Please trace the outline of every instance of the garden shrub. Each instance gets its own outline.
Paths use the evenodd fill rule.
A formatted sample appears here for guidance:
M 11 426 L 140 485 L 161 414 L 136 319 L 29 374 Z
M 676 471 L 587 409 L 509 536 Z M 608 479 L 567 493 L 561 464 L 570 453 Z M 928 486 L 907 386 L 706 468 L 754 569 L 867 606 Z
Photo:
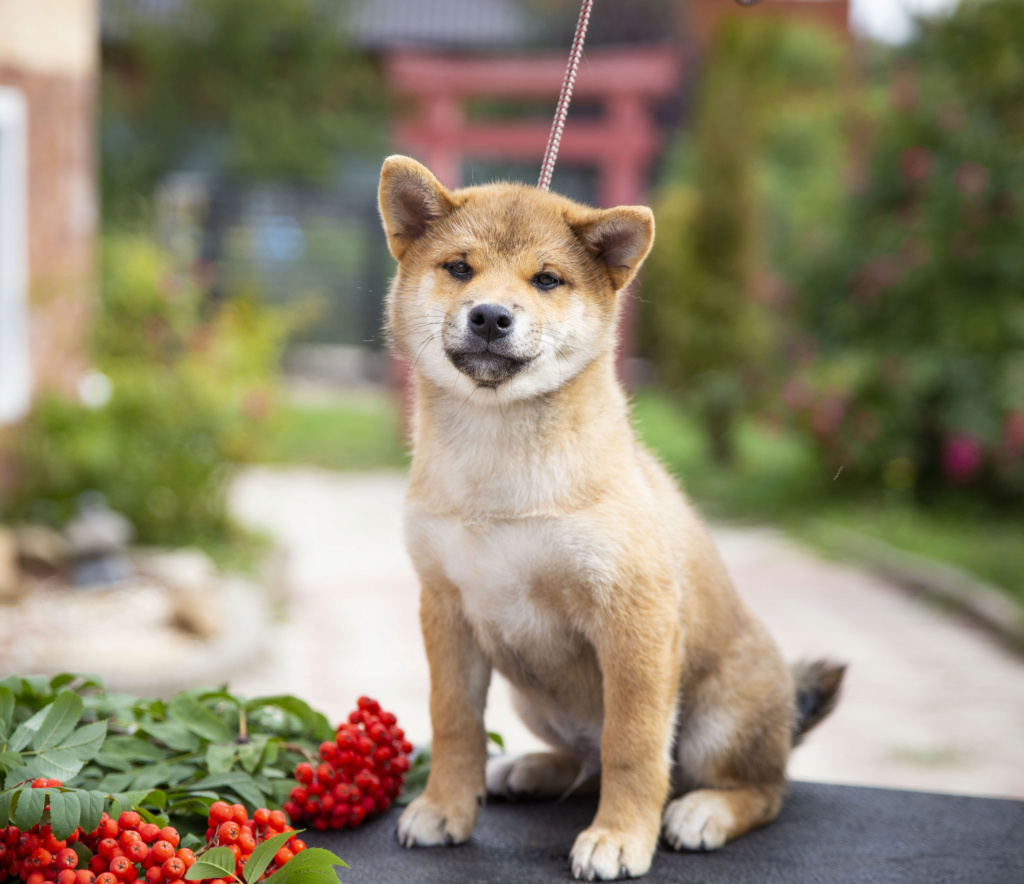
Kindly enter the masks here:
M 878 123 L 872 149 L 840 225 L 837 241 L 807 269 L 800 285 L 800 320 L 809 332 L 808 347 L 783 388 L 783 398 L 798 426 L 818 441 L 824 456 L 850 480 L 910 493 L 925 501 L 970 495 L 1002 506 L 1024 503 L 1024 106 L 1024 6 L 1014 0 L 962 4 L 951 17 L 924 23 L 919 38 L 894 60 L 890 108 Z
M 74 511 L 77 496 L 88 490 L 101 490 L 112 507 L 129 517 L 143 543 L 208 545 L 229 540 L 234 533 L 226 509 L 226 485 L 235 464 L 254 458 L 274 401 L 274 381 L 282 346 L 297 317 L 269 309 L 242 295 L 210 305 L 199 285 L 186 273 L 175 270 L 156 246 L 139 236 L 111 236 L 103 242 L 102 292 L 93 330 L 94 362 L 98 372 L 84 382 L 82 402 L 51 394 L 40 399 L 12 440 L 17 466 L 16 481 L 0 515 L 11 520 L 26 519 L 62 526 Z

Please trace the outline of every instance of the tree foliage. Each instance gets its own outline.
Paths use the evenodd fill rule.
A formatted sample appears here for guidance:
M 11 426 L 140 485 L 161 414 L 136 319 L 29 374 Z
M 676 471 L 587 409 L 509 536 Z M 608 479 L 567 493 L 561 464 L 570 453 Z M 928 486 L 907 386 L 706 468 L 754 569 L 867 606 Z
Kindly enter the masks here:
M 119 9 L 126 33 L 105 48 L 102 91 L 102 185 L 107 215 L 131 214 L 140 196 L 147 197 L 160 176 L 183 165 L 252 179 L 287 178 L 302 181 L 321 180 L 335 172 L 341 149 L 379 144 L 386 103 L 381 77 L 371 59 L 349 46 L 344 26 L 347 4 L 342 0 L 185 0 L 173 21 L 140 19 L 135 4 L 122 3 Z
M 813 356 L 788 382 L 786 396 L 799 424 L 819 441 L 826 456 L 853 477 L 932 500 L 943 494 L 968 491 L 996 503 L 1019 505 L 1024 499 L 1024 110 L 1024 6 L 1012 0 L 962 4 L 951 17 L 924 23 L 918 40 L 887 62 L 891 96 L 846 211 L 840 218 L 836 243 L 807 268 L 800 285 L 800 318 L 812 336 Z

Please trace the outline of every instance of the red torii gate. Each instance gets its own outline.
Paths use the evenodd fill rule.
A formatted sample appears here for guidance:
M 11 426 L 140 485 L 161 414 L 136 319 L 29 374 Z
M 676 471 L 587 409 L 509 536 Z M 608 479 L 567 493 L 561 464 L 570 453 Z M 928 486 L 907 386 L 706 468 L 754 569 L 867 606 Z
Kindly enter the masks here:
M 399 97 L 415 99 L 419 106 L 419 116 L 398 123 L 393 134 L 400 149 L 418 157 L 449 187 L 460 187 L 465 157 L 536 162 L 539 171 L 550 130 L 550 120 L 467 121 L 463 104 L 471 98 L 551 99 L 552 110 L 562 85 L 566 63 L 565 53 L 490 57 L 467 57 L 412 50 L 395 50 L 384 58 L 384 71 L 390 86 Z M 604 111 L 600 117 L 568 122 L 560 144 L 559 160 L 595 166 L 599 174 L 597 201 L 602 207 L 645 203 L 649 170 L 662 141 L 651 112 L 651 104 L 674 93 L 680 82 L 681 58 L 670 46 L 658 45 L 639 48 L 594 50 L 583 55 L 573 98 L 600 102 Z M 634 312 L 631 298 L 622 314 L 620 332 L 619 375 L 626 379 L 624 359 L 632 349 Z
M 536 162 L 539 171 L 550 128 L 550 120 L 467 121 L 463 105 L 470 98 L 552 99 L 552 110 L 562 84 L 566 63 L 565 53 L 490 57 L 468 57 L 399 49 L 386 55 L 383 66 L 390 86 L 401 97 L 416 99 L 420 107 L 419 117 L 397 124 L 394 137 L 402 149 L 420 157 L 447 186 L 460 186 L 465 157 Z M 584 55 L 573 98 L 601 102 L 604 112 L 598 119 L 572 120 L 565 128 L 558 160 L 596 166 L 599 173 L 598 203 L 605 206 L 643 202 L 648 173 L 661 140 L 649 106 L 678 89 L 681 65 L 678 52 L 667 46 L 657 45 L 640 48 L 595 50 Z

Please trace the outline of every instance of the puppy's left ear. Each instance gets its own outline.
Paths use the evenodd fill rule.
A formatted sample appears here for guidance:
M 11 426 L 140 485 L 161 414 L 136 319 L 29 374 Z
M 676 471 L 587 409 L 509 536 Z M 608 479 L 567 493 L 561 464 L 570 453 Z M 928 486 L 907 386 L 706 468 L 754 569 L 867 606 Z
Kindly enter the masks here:
M 399 261 L 408 248 L 428 230 L 430 223 L 447 215 L 456 205 L 452 195 L 426 167 L 409 157 L 394 155 L 386 159 L 382 168 L 379 192 L 379 206 L 391 254 Z
M 610 209 L 596 210 L 583 218 L 574 228 L 578 236 L 597 259 L 605 265 L 616 291 L 625 287 L 635 275 L 650 249 L 654 239 L 654 217 L 650 209 L 642 206 L 623 206 Z

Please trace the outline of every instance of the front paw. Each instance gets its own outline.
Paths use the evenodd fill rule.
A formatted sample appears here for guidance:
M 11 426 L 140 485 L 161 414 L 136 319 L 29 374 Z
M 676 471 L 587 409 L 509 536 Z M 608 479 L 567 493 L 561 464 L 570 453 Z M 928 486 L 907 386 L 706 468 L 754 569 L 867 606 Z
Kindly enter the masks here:
M 469 837 L 475 825 L 478 813 L 478 805 L 475 799 L 469 807 L 443 807 L 433 802 L 426 795 L 422 795 L 409 804 L 398 821 L 397 836 L 400 845 L 409 848 L 418 846 L 423 847 L 459 844 L 465 842 Z
M 570 856 L 571 869 L 575 878 L 589 881 L 598 880 L 611 880 L 643 876 L 650 868 L 656 844 L 652 839 L 641 834 L 614 830 L 592 825 L 577 837 Z

